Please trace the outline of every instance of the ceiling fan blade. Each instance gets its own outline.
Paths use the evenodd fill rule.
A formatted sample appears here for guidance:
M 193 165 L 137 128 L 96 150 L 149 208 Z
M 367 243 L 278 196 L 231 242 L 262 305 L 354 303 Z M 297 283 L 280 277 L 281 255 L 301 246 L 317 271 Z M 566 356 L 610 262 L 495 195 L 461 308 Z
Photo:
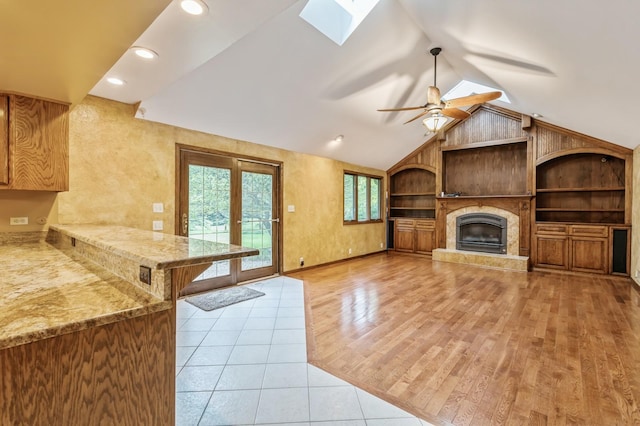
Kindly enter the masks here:
M 426 110 L 416 116 L 405 122 L 404 124 L 407 124 L 429 113 L 430 112 Z
M 384 109 L 378 109 L 377 111 L 383 112 L 402 111 L 413 110 L 422 109 L 426 107 L 424 106 L 418 106 L 414 107 L 406 107 L 402 108 Z
M 467 112 L 456 108 L 444 108 L 441 112 L 442 114 L 455 119 L 459 119 L 461 120 L 465 119 L 471 115 Z
M 441 97 L 441 96 L 440 92 L 438 88 L 434 86 L 430 86 L 428 87 L 427 98 L 427 103 L 430 104 L 436 105 L 440 105 Z
M 473 105 L 489 101 L 494 100 L 502 96 L 502 92 L 497 91 L 479 94 L 475 94 L 463 97 L 453 99 L 445 101 L 445 108 L 456 108 L 462 106 Z

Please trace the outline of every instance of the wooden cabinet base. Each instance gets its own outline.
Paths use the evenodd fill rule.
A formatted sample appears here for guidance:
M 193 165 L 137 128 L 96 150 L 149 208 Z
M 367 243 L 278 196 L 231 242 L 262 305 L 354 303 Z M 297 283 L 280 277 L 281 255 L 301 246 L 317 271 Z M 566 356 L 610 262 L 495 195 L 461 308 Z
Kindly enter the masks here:
M 395 218 L 394 245 L 395 250 L 399 252 L 425 254 L 430 254 L 435 247 L 435 220 L 409 219 L 405 219 Z
M 100 424 L 125 425 L 174 425 L 175 419 L 175 316 L 173 309 L 89 329 L 6 349 L 0 351 L 0 425 L 96 425 Z
M 629 226 L 556 223 L 538 223 L 535 227 L 534 242 L 535 266 L 541 268 L 556 269 L 577 272 L 604 274 L 616 274 L 629 276 L 629 244 L 627 236 L 630 230 Z M 614 253 L 614 242 L 616 249 Z

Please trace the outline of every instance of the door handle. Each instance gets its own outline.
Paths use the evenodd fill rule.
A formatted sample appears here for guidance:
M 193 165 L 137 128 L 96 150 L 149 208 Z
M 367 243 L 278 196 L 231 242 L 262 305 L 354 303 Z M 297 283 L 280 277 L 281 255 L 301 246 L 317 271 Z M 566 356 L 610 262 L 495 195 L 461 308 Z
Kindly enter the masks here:
M 182 218 L 182 232 L 184 236 L 186 236 L 188 231 L 188 217 L 186 213 L 183 213 Z

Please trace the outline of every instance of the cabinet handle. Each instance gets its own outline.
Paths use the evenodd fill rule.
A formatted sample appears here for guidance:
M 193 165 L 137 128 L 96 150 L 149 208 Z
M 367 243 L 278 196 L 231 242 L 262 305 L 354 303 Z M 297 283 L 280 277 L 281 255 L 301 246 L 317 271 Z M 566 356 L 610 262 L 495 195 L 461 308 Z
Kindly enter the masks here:
M 186 213 L 183 213 L 182 218 L 182 232 L 184 236 L 186 236 L 188 231 L 188 217 Z

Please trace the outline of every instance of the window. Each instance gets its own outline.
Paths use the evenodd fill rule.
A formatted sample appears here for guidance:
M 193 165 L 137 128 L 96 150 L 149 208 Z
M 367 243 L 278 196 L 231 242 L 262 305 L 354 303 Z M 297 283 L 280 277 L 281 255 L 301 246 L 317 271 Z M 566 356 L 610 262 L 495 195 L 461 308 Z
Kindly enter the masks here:
M 309 0 L 299 16 L 310 24 L 341 47 L 344 43 L 377 4 L 379 0 Z
M 495 88 L 466 80 L 461 80 L 455 87 L 442 96 L 443 99 L 452 99 L 466 96 L 474 94 L 480 94 L 500 90 Z M 497 100 L 507 103 L 511 103 L 504 91 L 502 91 L 502 96 Z
M 382 179 L 383 178 L 344 171 L 344 207 L 343 218 L 345 224 L 376 222 L 382 221 L 381 195 L 382 187 Z

